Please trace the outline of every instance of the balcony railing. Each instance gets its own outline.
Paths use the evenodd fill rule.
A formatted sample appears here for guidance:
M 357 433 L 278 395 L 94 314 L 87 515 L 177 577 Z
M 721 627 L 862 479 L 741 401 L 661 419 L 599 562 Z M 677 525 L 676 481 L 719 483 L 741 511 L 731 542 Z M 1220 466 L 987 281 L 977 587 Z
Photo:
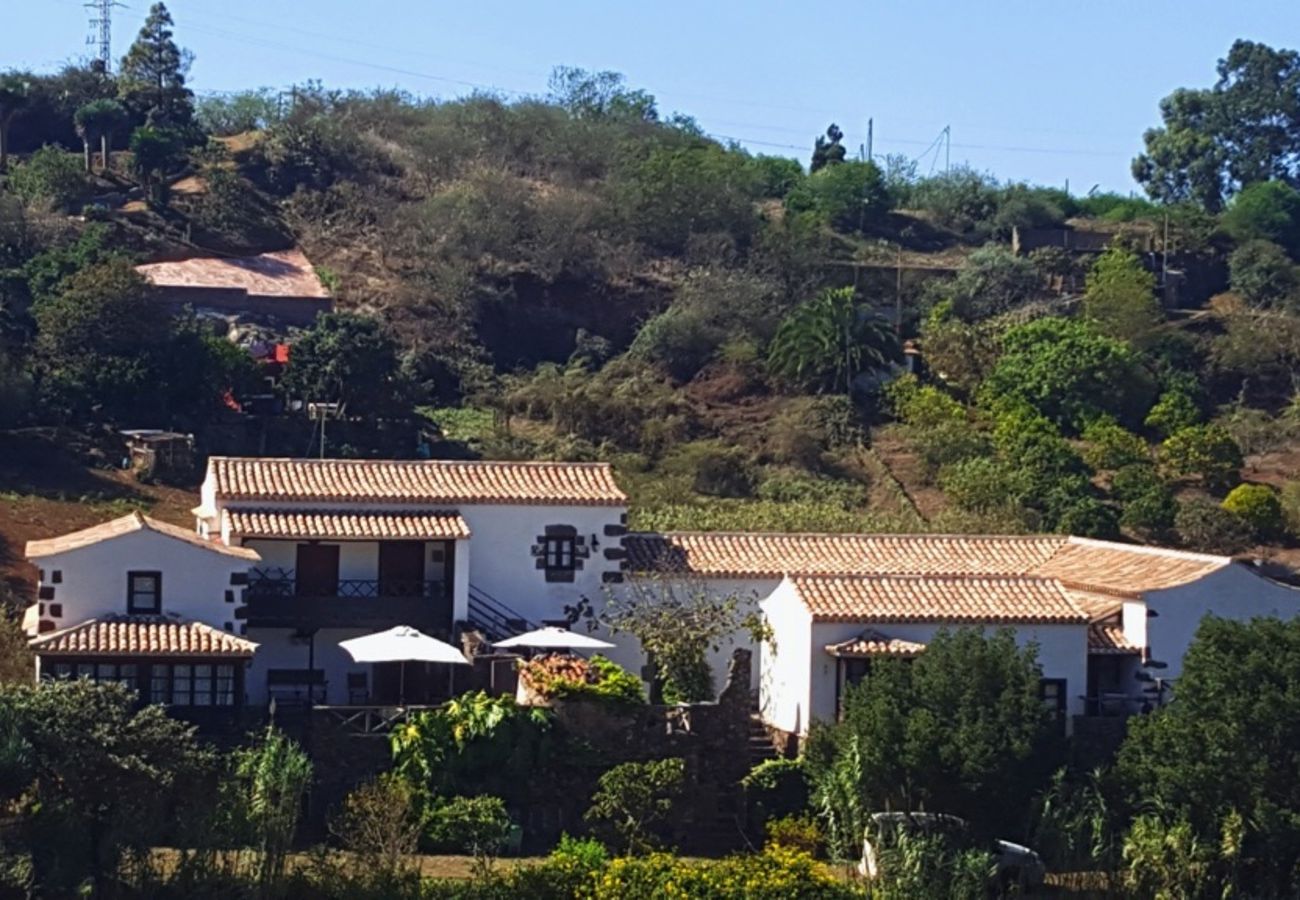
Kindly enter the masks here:
M 248 623 L 255 627 L 386 627 L 404 623 L 428 631 L 448 631 L 452 623 L 452 584 L 444 580 L 340 579 L 329 589 L 302 590 L 292 571 L 251 572 L 246 593 Z

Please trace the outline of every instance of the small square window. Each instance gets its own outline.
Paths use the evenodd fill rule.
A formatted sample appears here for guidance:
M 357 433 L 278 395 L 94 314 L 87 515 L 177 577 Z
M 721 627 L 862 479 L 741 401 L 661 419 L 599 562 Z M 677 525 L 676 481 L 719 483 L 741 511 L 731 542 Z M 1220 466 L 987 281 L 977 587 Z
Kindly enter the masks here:
M 128 613 L 141 614 L 157 614 L 161 612 L 161 572 L 142 572 L 128 572 Z
M 62 578 L 62 570 L 53 570 L 51 576 L 52 583 L 57 584 L 61 584 L 63 579 Z
M 545 543 L 545 569 L 550 570 L 573 570 L 575 554 L 575 537 L 547 537 Z

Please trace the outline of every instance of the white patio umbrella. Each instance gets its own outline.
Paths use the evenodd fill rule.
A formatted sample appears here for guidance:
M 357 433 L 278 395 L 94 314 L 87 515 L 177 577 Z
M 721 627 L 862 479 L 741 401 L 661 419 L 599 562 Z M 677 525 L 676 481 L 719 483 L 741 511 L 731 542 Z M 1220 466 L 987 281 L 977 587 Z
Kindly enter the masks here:
M 492 644 L 498 648 L 508 648 L 521 647 L 539 649 L 601 649 L 614 648 L 614 644 L 588 636 L 574 633 L 558 626 L 547 626 Z
M 428 662 L 467 665 L 471 664 L 458 648 L 425 634 L 410 626 L 400 625 L 388 630 L 343 641 L 338 644 L 358 663 L 380 663 L 397 662 L 401 664 L 399 680 L 399 705 L 404 705 L 404 672 L 406 662 Z

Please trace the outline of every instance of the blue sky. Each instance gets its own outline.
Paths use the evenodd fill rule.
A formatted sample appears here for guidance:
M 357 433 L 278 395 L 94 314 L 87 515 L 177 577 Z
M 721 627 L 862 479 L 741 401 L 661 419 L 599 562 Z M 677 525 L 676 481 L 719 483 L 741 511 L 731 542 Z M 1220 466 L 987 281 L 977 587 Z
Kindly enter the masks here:
M 1215 63 L 1237 37 L 1300 48 L 1300 4 L 1292 0 L 1096 0 L 1092 2 L 955 0 L 776 2 L 772 0 L 658 0 L 652 3 L 623 0 L 476 0 L 470 3 L 438 0 L 173 0 L 179 42 L 196 54 L 191 83 L 200 92 L 263 86 L 283 87 L 315 77 L 337 87 L 398 87 L 443 98 L 486 86 L 514 95 L 544 93 L 550 67 L 559 64 L 621 71 L 631 84 L 656 94 L 662 112 L 688 112 L 711 134 L 739 138 L 752 150 L 806 158 L 814 136 L 836 120 L 854 149 L 866 139 L 866 119 L 875 119 L 875 152 L 922 155 L 945 125 L 951 125 L 951 157 L 1005 178 L 1087 189 L 1134 190 L 1128 163 L 1141 146 L 1141 131 L 1158 121 L 1157 102 L 1175 87 L 1210 84 Z M 79 0 L 10 2 L 0 23 L 0 67 L 48 69 L 86 53 L 87 15 Z M 121 56 L 143 19 L 149 0 L 126 0 L 114 18 L 114 55 Z M 933 148 L 919 163 L 923 173 L 943 166 L 942 154 Z

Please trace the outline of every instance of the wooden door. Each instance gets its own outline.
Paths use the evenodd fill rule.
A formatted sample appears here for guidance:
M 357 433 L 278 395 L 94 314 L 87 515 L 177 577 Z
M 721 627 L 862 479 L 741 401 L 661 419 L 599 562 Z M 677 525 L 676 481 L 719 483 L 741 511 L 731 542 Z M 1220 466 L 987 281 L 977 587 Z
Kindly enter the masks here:
M 296 567 L 296 595 L 302 597 L 337 597 L 339 577 L 339 546 L 324 544 L 299 544 L 297 548 Z
M 422 597 L 425 572 L 424 543 L 419 541 L 384 541 L 379 543 L 378 571 L 380 596 L 391 597 Z

